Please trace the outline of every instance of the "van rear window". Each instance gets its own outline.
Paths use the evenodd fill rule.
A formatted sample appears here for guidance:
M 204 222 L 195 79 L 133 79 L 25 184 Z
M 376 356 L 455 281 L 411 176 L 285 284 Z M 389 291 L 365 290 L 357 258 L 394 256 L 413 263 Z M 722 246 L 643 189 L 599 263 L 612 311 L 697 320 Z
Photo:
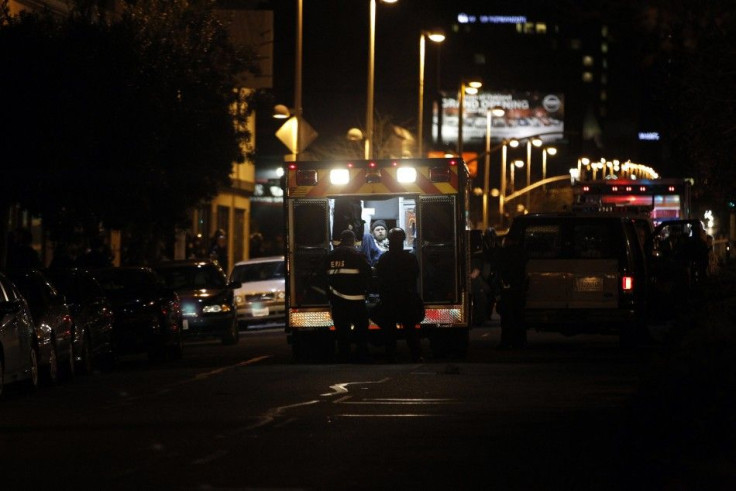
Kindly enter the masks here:
M 620 237 L 616 233 L 615 222 L 585 220 L 580 222 L 574 221 L 569 221 L 554 223 L 549 222 L 536 224 L 530 223 L 526 224 L 523 233 L 522 241 L 527 257 L 531 259 L 538 258 L 595 259 L 618 258 L 620 253 L 617 247 L 621 242 Z
M 552 258 L 561 257 L 562 253 L 562 230 L 559 224 L 541 224 L 539 225 L 529 225 L 525 228 L 523 239 L 524 248 L 528 258 Z
M 587 223 L 585 224 L 575 224 L 573 228 L 573 257 L 578 258 L 617 258 L 618 254 L 614 245 L 621 241 L 614 241 L 610 228 L 607 223 Z

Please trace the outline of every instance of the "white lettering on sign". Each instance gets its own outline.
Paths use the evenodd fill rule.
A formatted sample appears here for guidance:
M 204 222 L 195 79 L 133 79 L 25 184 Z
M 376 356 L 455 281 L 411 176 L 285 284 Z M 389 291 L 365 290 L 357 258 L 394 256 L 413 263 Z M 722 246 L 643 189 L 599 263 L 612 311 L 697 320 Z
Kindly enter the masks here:
M 473 24 L 477 23 L 486 24 L 525 24 L 527 21 L 527 17 L 522 15 L 514 16 L 492 15 L 480 15 L 480 16 L 464 13 L 459 13 L 457 16 L 457 21 L 461 24 Z
M 658 141 L 660 140 L 660 136 L 658 132 L 639 132 L 638 137 L 639 135 L 639 140 L 646 141 Z

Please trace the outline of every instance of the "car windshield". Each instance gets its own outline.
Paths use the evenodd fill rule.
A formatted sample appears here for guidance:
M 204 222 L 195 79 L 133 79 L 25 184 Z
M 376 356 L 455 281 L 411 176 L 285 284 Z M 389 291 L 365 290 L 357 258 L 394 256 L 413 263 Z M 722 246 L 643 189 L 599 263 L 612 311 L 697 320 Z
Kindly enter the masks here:
M 232 281 L 243 283 L 276 279 L 284 279 L 284 261 L 274 261 L 272 262 L 265 262 L 236 265 L 232 273 Z
M 226 279 L 222 273 L 214 266 L 210 265 L 199 266 L 195 265 L 190 266 L 172 267 L 162 268 L 158 270 L 164 281 L 167 287 L 175 290 L 186 289 L 192 289 L 225 288 L 226 284 Z

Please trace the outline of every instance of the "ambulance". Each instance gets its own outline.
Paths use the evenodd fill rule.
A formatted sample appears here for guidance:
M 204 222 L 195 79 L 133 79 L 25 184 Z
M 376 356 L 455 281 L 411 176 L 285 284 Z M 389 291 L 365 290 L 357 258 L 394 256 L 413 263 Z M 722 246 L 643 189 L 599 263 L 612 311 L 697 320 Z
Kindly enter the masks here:
M 286 162 L 283 180 L 285 213 L 286 309 L 285 330 L 295 358 L 329 357 L 334 349 L 335 332 L 326 291 L 326 280 L 321 265 L 325 255 L 339 243 L 340 233 L 347 228 L 353 230 L 359 242 L 368 237 L 371 222 L 381 219 L 389 228 L 400 227 L 406 231 L 405 249 L 415 254 L 420 265 L 419 290 L 425 304 L 425 318 L 414 327 L 428 340 L 433 356 L 464 356 L 467 350 L 470 322 L 470 256 L 468 235 L 469 181 L 467 165 L 459 158 L 410 158 L 406 159 L 311 161 Z M 371 319 L 369 337 L 371 344 L 381 346 L 382 332 Z M 369 309 L 378 299 L 375 276 L 367 298 Z

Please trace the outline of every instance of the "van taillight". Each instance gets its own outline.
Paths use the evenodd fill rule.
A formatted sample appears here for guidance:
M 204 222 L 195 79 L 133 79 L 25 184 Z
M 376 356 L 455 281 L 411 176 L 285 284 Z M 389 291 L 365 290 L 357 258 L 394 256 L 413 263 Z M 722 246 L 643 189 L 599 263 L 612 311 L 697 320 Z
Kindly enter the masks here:
M 621 286 L 623 291 L 632 291 L 634 287 L 634 278 L 631 276 L 623 276 L 622 279 Z

